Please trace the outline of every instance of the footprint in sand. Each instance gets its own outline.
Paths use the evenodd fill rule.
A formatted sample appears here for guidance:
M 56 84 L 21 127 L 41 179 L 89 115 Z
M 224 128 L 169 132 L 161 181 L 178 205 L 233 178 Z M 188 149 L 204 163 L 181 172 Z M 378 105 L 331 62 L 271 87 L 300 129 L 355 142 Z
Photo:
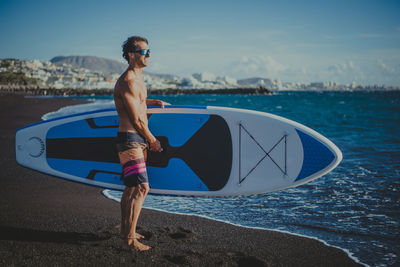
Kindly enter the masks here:
M 187 256 L 181 255 L 164 255 L 164 258 L 168 260 L 170 262 L 171 262 L 175 264 L 187 264 L 188 262 L 187 258 L 185 257 Z
M 178 227 L 177 231 L 174 232 L 169 234 L 169 236 L 173 239 L 183 239 L 190 238 L 193 233 L 189 230 L 185 229 L 181 227 Z

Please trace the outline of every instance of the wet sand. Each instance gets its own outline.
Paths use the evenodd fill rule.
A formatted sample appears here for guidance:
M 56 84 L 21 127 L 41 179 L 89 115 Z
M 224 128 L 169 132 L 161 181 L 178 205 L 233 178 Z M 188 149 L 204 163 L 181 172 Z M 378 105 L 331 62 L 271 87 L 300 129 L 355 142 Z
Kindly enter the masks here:
M 0 266 L 40 265 L 109 266 L 169 266 L 177 264 L 191 266 L 358 266 L 343 250 L 327 246 L 316 240 L 278 232 L 245 228 L 194 216 L 179 215 L 144 209 L 139 220 L 138 232 L 147 238 L 142 242 L 153 247 L 149 252 L 122 251 L 119 236 L 119 203 L 105 198 L 101 193 L 102 189 L 66 181 L 19 166 L 15 161 L 14 136 L 17 129 L 26 125 L 40 121 L 42 115 L 68 105 L 79 104 L 84 102 L 67 99 L 25 98 L 20 95 L 0 94 L 0 171 Z

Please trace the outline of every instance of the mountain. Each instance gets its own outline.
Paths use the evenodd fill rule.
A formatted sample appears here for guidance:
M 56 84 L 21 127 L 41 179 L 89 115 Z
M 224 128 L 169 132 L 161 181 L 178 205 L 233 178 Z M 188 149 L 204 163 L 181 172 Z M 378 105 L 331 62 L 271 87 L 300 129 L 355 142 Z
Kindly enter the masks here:
M 64 64 L 69 64 L 75 67 L 85 68 L 94 71 L 99 71 L 107 74 L 112 73 L 121 73 L 125 71 L 128 65 L 116 60 L 108 59 L 99 57 L 91 56 L 57 56 L 50 60 L 53 64 L 60 65 Z
M 98 71 L 102 72 L 106 74 L 115 73 L 119 74 L 124 72 L 127 68 L 127 64 L 115 60 L 93 56 L 56 56 L 50 60 L 52 63 L 57 65 L 68 64 L 72 65 L 74 67 L 84 68 L 93 71 Z M 243 86 L 254 85 L 261 85 L 265 84 L 267 86 L 275 82 L 274 80 L 263 78 L 257 77 L 252 78 L 237 80 L 238 84 Z M 144 72 L 148 75 L 154 78 L 169 80 L 174 80 L 179 76 L 168 74 L 159 74 Z

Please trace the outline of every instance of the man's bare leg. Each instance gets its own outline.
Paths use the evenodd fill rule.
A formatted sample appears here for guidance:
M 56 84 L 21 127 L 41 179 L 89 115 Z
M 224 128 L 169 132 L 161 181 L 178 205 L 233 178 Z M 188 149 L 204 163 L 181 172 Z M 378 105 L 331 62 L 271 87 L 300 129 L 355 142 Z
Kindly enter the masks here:
M 121 208 L 121 220 L 120 235 L 122 240 L 126 239 L 127 235 L 128 235 L 127 230 L 129 222 L 129 218 L 130 208 L 129 202 L 135 189 L 134 187 L 129 188 L 127 186 L 123 193 L 120 204 Z M 140 234 L 135 232 L 135 238 L 138 239 L 142 239 L 145 237 L 144 236 Z
M 121 200 L 121 238 L 123 241 L 123 247 L 127 249 L 133 244 L 136 249 L 141 250 L 147 250 L 151 247 L 142 244 L 136 240 L 145 237 L 135 232 L 137 223 L 142 207 L 144 200 L 148 193 L 150 188 L 148 184 L 140 184 L 136 187 L 126 187 L 123 193 Z M 146 162 L 147 156 L 147 152 L 146 147 L 143 147 L 143 150 L 139 150 L 136 155 L 130 155 L 138 158 L 144 157 Z
M 128 234 L 129 221 L 131 216 L 131 205 L 130 201 L 132 197 L 133 192 L 135 191 L 135 187 L 126 187 L 123 193 L 120 204 L 121 206 L 121 224 L 120 235 L 123 242 L 123 248 L 125 249 L 129 249 Z
M 126 187 L 123 193 L 120 204 L 121 210 L 121 224 L 120 233 L 121 239 L 125 239 L 126 237 L 126 231 L 128 220 L 128 216 L 127 218 L 128 213 L 127 212 L 127 208 L 128 202 L 130 198 L 130 195 L 133 193 L 132 188 Z
M 123 193 L 120 204 L 121 208 L 121 224 L 120 233 L 121 239 L 125 240 L 127 237 L 128 233 L 129 215 L 131 211 L 130 203 L 132 198 L 132 196 L 135 191 L 135 187 L 126 187 Z M 120 152 L 119 154 L 120 160 L 122 155 L 128 153 L 130 158 L 140 158 L 144 157 L 144 158 L 146 162 L 147 156 L 147 152 L 146 147 L 143 147 L 142 149 L 126 151 L 124 152 Z M 142 239 L 145 237 L 139 233 L 135 233 L 135 238 L 138 239 Z
M 129 249 L 132 245 L 138 250 L 147 250 L 151 248 L 151 247 L 142 244 L 135 239 L 145 238 L 144 236 L 136 233 L 136 228 L 137 220 L 140 214 L 141 207 L 143 202 L 139 200 L 139 204 L 141 202 L 139 211 L 137 211 L 136 203 L 139 198 L 140 193 L 138 189 L 140 185 L 137 187 L 127 187 L 125 190 L 121 199 L 121 238 L 123 241 L 123 249 Z M 135 220 L 135 227 L 133 228 L 133 220 Z M 134 230 L 133 235 L 130 229 L 135 229 Z M 139 213 L 136 216 L 135 213 Z
M 145 195 L 142 202 L 138 216 L 139 218 L 139 216 L 143 202 L 147 195 L 150 189 L 149 185 L 147 184 L 145 185 L 146 189 Z M 146 238 L 142 235 L 136 232 L 136 224 L 135 227 L 135 239 L 143 239 Z M 145 146 L 142 151 L 143 151 L 143 156 L 146 163 L 147 161 L 147 149 Z M 137 224 L 137 219 L 136 222 Z
M 127 236 L 126 245 L 128 246 L 133 245 L 136 249 L 141 251 L 150 249 L 151 247 L 145 245 L 141 243 L 137 240 L 136 228 L 138 219 L 142 208 L 143 203 L 149 191 L 149 184 L 139 184 L 134 190 L 129 201 L 129 217 L 127 226 L 126 230 Z

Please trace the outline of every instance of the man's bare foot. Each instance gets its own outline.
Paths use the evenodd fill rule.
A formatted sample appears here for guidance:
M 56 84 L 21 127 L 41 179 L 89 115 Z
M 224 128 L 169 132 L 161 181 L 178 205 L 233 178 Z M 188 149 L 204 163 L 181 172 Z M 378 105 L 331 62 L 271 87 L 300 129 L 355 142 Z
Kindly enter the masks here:
M 143 239 L 146 237 L 138 233 L 135 233 L 135 238 L 138 239 Z M 120 238 L 124 240 L 125 238 L 123 234 L 121 232 L 120 237 Z
M 129 250 L 132 248 L 133 248 L 139 251 L 145 251 L 151 249 L 151 247 L 143 244 L 141 243 L 136 239 L 132 238 L 128 238 L 128 239 L 123 240 L 122 249 L 125 250 Z
M 134 239 L 133 244 L 133 246 L 136 250 L 141 251 L 145 251 L 151 249 L 151 247 L 143 244 L 138 241 L 139 240 Z
M 138 233 L 135 233 L 135 238 L 138 239 L 143 239 L 146 237 Z

